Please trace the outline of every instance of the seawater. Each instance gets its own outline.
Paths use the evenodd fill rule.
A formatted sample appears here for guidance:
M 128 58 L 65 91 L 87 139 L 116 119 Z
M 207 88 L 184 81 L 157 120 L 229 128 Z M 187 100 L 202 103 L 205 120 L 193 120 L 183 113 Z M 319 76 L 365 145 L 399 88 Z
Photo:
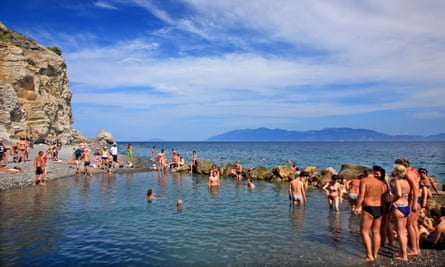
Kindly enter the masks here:
M 1 265 L 27 266 L 32 265 L 67 265 L 72 266 L 103 265 L 133 266 L 138 265 L 161 266 L 244 266 L 248 265 L 313 266 L 340 266 L 357 265 L 364 256 L 364 251 L 359 234 L 359 217 L 350 214 L 347 203 L 343 203 L 340 212 L 329 210 L 324 193 L 317 189 L 309 189 L 307 206 L 295 207 L 289 205 L 286 183 L 272 183 L 255 180 L 256 188 L 252 190 L 247 188 L 244 181 L 239 183 L 229 178 L 223 178 L 219 189 L 207 189 L 207 177 L 198 175 L 151 172 L 106 175 L 100 174 L 91 177 L 73 177 L 52 181 L 45 187 L 32 187 L 0 193 L 1 208 L 0 219 L 1 234 L 0 255 Z M 443 183 L 445 174 L 445 142 L 355 143 L 134 143 L 136 156 L 150 157 L 153 144 L 159 150 L 164 147 L 168 156 L 173 148 L 190 162 L 192 150 L 196 150 L 199 157 L 220 164 L 237 160 L 247 168 L 261 165 L 270 168 L 277 165 L 286 164 L 288 159 L 296 162 L 300 168 L 310 164 L 320 169 L 331 166 L 339 170 L 342 164 L 348 162 L 367 165 L 381 165 L 389 171 L 395 158 L 402 157 L 408 158 L 414 167 L 426 167 L 431 175 Z M 144 198 L 148 188 L 152 188 L 156 196 L 155 200 L 148 202 Z M 182 199 L 184 203 L 181 210 L 176 207 L 176 199 Z M 119 143 L 120 151 L 124 152 L 126 143 Z

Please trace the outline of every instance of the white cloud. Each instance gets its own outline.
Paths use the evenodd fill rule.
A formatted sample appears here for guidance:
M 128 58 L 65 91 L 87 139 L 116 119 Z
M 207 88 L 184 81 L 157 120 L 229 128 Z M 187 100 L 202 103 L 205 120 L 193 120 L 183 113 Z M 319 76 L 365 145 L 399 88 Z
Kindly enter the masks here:
M 117 10 L 117 7 L 116 7 L 110 3 L 105 1 L 96 1 L 98 2 L 94 2 L 94 6 L 98 7 L 99 8 L 114 10 Z
M 150 36 L 124 40 L 105 46 L 83 44 L 82 48 L 65 55 L 70 69 L 70 79 L 75 85 L 76 95 L 74 103 L 95 105 L 97 98 L 108 105 L 115 105 L 123 109 L 138 109 L 141 121 L 149 114 L 161 114 L 166 121 L 189 120 L 197 116 L 263 118 L 269 122 L 276 121 L 290 122 L 297 117 L 337 116 L 396 110 L 426 110 L 414 117 L 442 119 L 445 111 L 430 111 L 429 108 L 444 109 L 445 69 L 445 22 L 442 18 L 445 7 L 441 1 L 408 2 L 398 1 L 228 1 L 194 0 L 186 1 L 191 11 L 187 16 L 173 15 L 159 1 L 157 6 L 150 1 L 136 0 L 131 3 L 142 7 L 164 23 L 159 29 L 150 31 Z M 162 54 L 166 41 L 176 44 L 181 52 L 167 56 Z M 215 53 L 212 45 L 229 46 L 239 48 Z M 280 53 L 274 46 L 278 43 L 284 43 L 292 53 Z M 178 32 L 190 35 L 193 41 L 183 41 L 177 36 Z M 125 88 L 141 88 L 138 92 L 127 92 Z M 194 54 L 189 51 L 204 51 Z M 248 123 L 259 123 L 250 119 Z M 257 46 L 270 47 L 266 49 Z

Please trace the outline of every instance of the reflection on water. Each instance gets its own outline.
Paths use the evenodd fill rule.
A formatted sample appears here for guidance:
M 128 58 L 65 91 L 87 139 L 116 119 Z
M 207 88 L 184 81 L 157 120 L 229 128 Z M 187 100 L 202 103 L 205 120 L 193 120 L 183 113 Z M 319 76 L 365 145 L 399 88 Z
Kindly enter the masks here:
M 291 206 L 288 199 L 287 185 L 257 181 L 255 190 L 249 190 L 244 181 L 238 182 L 224 177 L 219 188 L 207 188 L 207 176 L 149 172 L 130 174 L 96 175 L 91 177 L 75 177 L 53 181 L 45 187 L 35 187 L 0 193 L 1 208 L 0 219 L 2 265 L 63 265 L 73 263 L 77 265 L 101 265 L 105 264 L 174 266 L 181 265 L 244 265 L 326 265 L 339 266 L 345 263 L 352 263 L 363 256 L 358 230 L 359 217 L 350 215 L 349 207 L 345 204 L 339 212 L 330 211 L 326 204 L 325 194 L 318 190 L 308 190 L 306 206 Z M 146 188 L 152 188 L 157 198 L 150 203 L 145 200 Z M 182 207 L 177 206 L 177 199 L 184 201 Z
M 289 204 L 289 216 L 291 224 L 291 227 L 292 231 L 299 231 L 303 230 L 304 226 L 304 222 L 305 214 L 306 210 L 304 206 Z
M 332 233 L 331 238 L 335 246 L 339 241 L 340 243 L 342 240 L 342 220 L 341 222 L 342 217 L 340 214 L 340 212 L 337 212 L 330 210 L 328 218 L 329 224 L 329 231 Z

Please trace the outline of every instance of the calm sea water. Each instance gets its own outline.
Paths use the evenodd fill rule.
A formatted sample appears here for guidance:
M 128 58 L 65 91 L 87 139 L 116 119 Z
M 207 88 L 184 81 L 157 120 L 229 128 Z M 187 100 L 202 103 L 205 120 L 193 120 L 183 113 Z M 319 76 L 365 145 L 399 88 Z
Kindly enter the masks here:
M 328 209 L 325 196 L 320 190 L 313 189 L 308 192 L 308 204 L 304 207 L 290 207 L 287 194 L 287 184 L 256 181 L 256 189 L 248 190 L 244 182 L 238 183 L 228 178 L 222 179 L 221 188 L 209 190 L 207 186 L 207 177 L 198 175 L 148 172 L 133 174 L 97 175 L 88 178 L 74 177 L 52 181 L 45 187 L 27 188 L 0 193 L 0 227 L 1 240 L 0 247 L 1 265 L 27 266 L 32 265 L 67 265 L 71 266 L 100 265 L 132 266 L 137 265 L 162 266 L 244 266 L 248 265 L 313 266 L 340 266 L 357 265 L 364 254 L 359 233 L 359 217 L 351 216 L 345 202 L 338 213 Z M 285 164 L 288 159 L 296 161 L 299 166 L 314 165 L 320 169 L 331 166 L 339 170 L 342 163 L 349 162 L 368 165 L 378 164 L 390 170 L 393 160 L 399 157 L 406 157 L 416 167 L 424 166 L 443 184 L 445 175 L 445 143 L 420 143 L 134 143 L 137 156 L 150 156 L 153 144 L 159 149 L 163 148 L 169 153 L 173 147 L 189 161 L 193 150 L 197 150 L 199 157 L 219 164 L 239 160 L 245 167 L 264 166 L 269 168 L 279 164 Z M 144 198 L 147 188 L 152 188 L 158 198 L 148 203 Z M 184 205 L 182 209 L 176 209 L 176 199 L 183 199 Z

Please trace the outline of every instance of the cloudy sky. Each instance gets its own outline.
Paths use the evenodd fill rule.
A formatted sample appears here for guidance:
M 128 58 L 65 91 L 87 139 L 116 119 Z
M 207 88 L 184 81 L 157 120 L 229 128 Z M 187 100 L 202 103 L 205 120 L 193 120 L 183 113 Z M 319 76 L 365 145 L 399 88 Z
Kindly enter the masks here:
M 156 138 L 172 141 L 200 141 L 234 129 L 252 129 L 262 127 L 301 131 L 338 127 L 365 128 L 389 134 L 431 135 L 445 132 L 445 1 L 401 1 L 374 0 L 366 1 L 231 0 L 100 0 L 96 1 L 46 0 L 1 0 L 0 19 L 7 27 L 31 37 L 43 45 L 60 47 L 67 64 L 73 98 L 74 127 L 87 137 L 95 138 L 100 129 L 110 131 L 115 139 L 123 141 L 150 140 Z

